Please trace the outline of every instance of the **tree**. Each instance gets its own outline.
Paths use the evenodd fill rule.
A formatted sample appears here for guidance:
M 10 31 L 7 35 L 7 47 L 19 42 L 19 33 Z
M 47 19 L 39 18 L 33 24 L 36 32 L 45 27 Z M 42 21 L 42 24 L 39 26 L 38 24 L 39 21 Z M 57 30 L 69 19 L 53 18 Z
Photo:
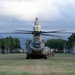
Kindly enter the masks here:
M 75 41 L 75 33 L 74 33 L 68 38 L 67 45 L 68 49 L 71 49 Z
M 20 48 L 22 48 L 20 46 L 20 42 L 18 38 L 12 38 L 11 36 L 9 37 L 5 37 L 7 38 L 0 39 L 0 45 L 2 46 L 0 46 L 2 50 L 3 53 L 10 53 L 13 49 Z
M 5 50 L 4 44 L 4 40 L 2 39 L 0 39 L 0 41 L 1 45 L 0 43 L 1 52 L 4 53 L 4 48 Z
M 60 39 L 50 39 L 46 41 L 46 46 L 47 46 L 54 49 L 58 49 L 60 51 L 58 52 L 63 52 L 63 49 L 66 42 L 67 41 L 62 39 L 58 38 Z
M 0 40 L 0 53 L 2 52 L 1 45 L 2 47 L 1 38 Z
M 20 40 L 18 38 L 14 38 L 14 48 L 21 48 L 20 44 Z

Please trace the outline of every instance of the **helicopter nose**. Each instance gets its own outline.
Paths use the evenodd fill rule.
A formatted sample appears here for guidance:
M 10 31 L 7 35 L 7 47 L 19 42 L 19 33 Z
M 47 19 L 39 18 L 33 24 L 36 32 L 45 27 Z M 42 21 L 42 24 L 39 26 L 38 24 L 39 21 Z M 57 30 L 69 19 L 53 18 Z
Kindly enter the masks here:
M 40 46 L 39 43 L 36 43 L 35 46 L 37 48 L 41 47 Z
M 39 47 L 38 43 L 36 46 L 37 47 Z

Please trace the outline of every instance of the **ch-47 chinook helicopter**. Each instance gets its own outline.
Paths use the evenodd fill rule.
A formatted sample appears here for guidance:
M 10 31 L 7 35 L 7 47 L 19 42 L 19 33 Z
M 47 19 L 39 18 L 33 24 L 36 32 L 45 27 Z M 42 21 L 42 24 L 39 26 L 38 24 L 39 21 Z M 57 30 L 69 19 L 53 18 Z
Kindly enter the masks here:
M 33 31 L 21 30 L 17 30 L 16 35 L 17 33 L 21 34 L 19 33 L 24 34 L 32 34 L 33 36 L 33 41 L 29 44 L 29 48 L 27 48 L 26 54 L 26 56 L 27 54 L 26 59 L 35 58 L 42 58 L 47 59 L 47 55 L 48 55 L 50 51 L 49 48 L 45 47 L 45 44 L 42 39 L 42 35 L 47 36 L 59 37 L 61 36 L 52 35 L 47 33 L 58 33 L 62 32 L 62 30 L 50 31 L 41 31 L 41 26 L 39 21 L 37 17 L 35 20 L 35 21 L 33 29 Z
M 47 36 L 60 37 L 60 36 L 49 34 L 47 33 L 62 33 L 63 30 L 47 31 L 41 31 L 41 26 L 39 21 L 37 17 L 35 20 L 35 21 L 33 29 L 33 31 L 23 30 L 17 30 L 16 32 L 4 33 L 4 34 L 32 34 L 33 36 L 33 40 L 30 44 L 29 47 L 26 52 L 26 59 L 35 58 L 42 58 L 47 59 L 47 54 L 48 56 L 49 49 L 45 47 L 45 44 L 42 40 L 42 35 Z M 3 33 L 0 33 L 1 34 L 3 34 Z
M 37 17 L 35 20 L 35 21 L 33 29 L 33 31 L 25 31 L 29 34 L 32 34 L 33 36 L 33 41 L 31 42 L 29 47 L 26 53 L 27 54 L 26 59 L 35 58 L 42 58 L 47 59 L 47 56 L 50 51 L 49 52 L 49 48 L 45 47 L 45 44 L 42 39 L 42 35 L 49 36 L 59 37 L 59 36 L 47 34 L 45 33 L 57 33 L 61 31 L 62 30 L 55 31 L 51 31 L 45 32 L 47 31 L 41 31 L 41 26 L 39 21 Z M 19 30 L 19 31 L 24 32 L 23 30 Z

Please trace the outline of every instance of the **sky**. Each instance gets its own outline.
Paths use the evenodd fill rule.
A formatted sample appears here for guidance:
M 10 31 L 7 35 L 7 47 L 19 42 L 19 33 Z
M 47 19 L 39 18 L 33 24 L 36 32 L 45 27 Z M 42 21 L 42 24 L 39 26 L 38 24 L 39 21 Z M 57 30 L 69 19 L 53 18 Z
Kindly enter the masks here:
M 71 31 L 75 32 L 75 0 L 0 0 L 0 32 L 8 32 L 16 30 L 33 30 L 34 22 L 36 17 L 38 17 L 40 21 L 41 27 L 42 25 L 42 30 L 50 31 L 51 30 L 64 30 Z M 4 38 L 7 35 L 3 35 Z M 17 36 L 19 35 L 14 35 Z

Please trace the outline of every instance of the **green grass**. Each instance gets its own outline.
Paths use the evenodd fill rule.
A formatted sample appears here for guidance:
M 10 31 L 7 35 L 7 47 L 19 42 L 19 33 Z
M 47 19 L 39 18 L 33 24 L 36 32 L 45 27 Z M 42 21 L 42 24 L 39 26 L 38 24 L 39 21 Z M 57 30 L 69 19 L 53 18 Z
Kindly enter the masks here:
M 26 55 L 24 54 L 0 54 L 0 75 L 75 75 L 75 55 L 69 54 L 55 54 L 55 57 L 51 57 L 50 59 L 50 56 L 47 60 L 45 59 L 33 59 L 27 60 L 25 59 Z

